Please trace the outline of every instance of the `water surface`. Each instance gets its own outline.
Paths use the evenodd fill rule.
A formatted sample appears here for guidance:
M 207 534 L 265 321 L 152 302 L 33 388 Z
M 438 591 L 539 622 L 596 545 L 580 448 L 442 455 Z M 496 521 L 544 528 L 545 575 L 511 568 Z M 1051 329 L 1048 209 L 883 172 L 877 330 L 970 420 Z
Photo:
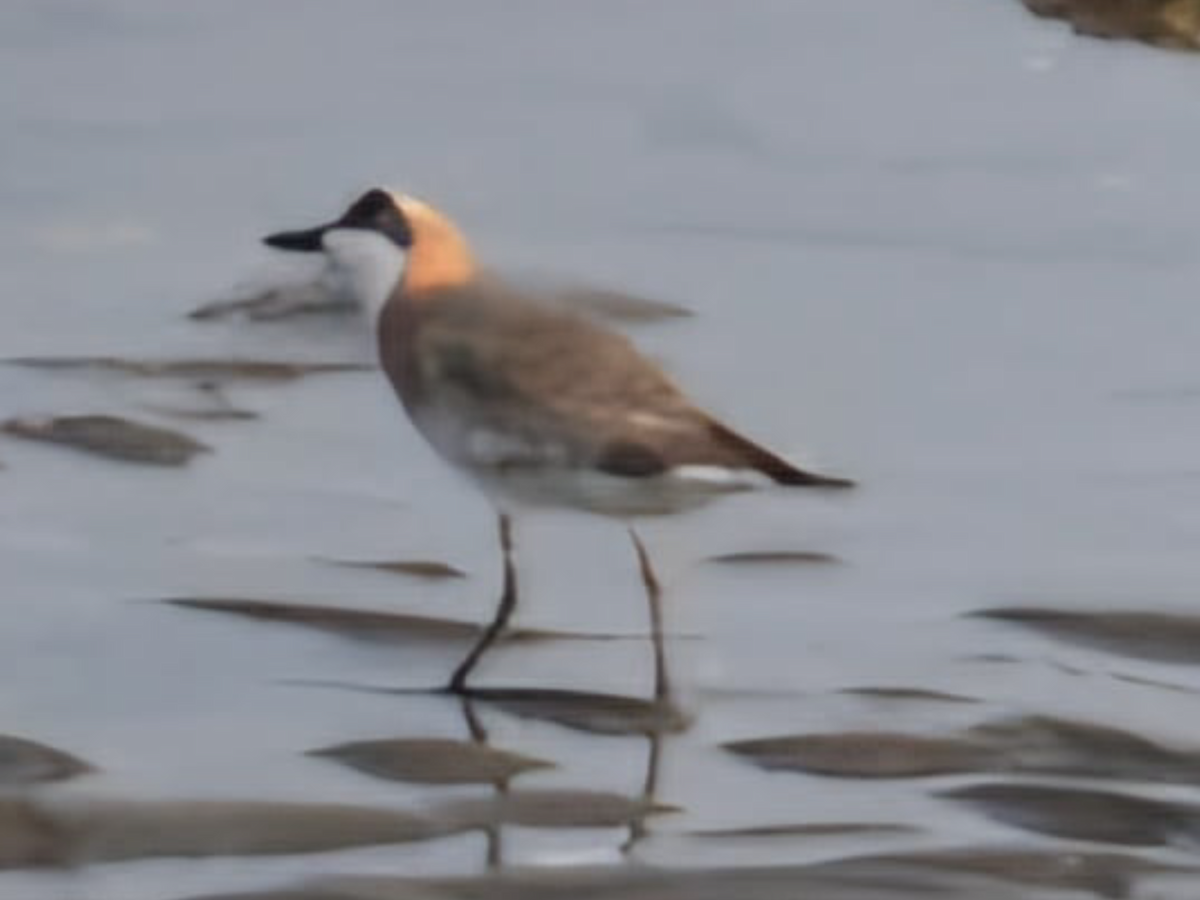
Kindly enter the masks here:
M 688 306 L 696 317 L 637 329 L 637 339 L 708 405 L 762 442 L 863 482 L 853 497 L 749 496 L 645 529 L 667 591 L 672 675 L 692 727 L 662 739 L 656 799 L 681 811 L 649 819 L 632 856 L 662 866 L 794 864 L 968 846 L 1114 850 L 1033 832 L 942 795 L 996 778 L 966 773 L 910 781 L 763 771 L 721 748 L 725 742 L 794 734 L 876 730 L 940 737 L 1009 713 L 1097 722 L 1170 744 L 1199 745 L 1200 672 L 1185 659 L 1127 655 L 966 613 L 1007 606 L 1186 614 L 1194 610 L 1200 501 L 1195 233 L 1199 223 L 1197 60 L 1140 47 L 1086 42 L 1010 3 L 670 2 L 447 4 L 10 0 L 0 12 L 0 292 L 6 313 L 0 355 L 230 356 L 371 362 L 371 337 L 355 319 L 263 324 L 188 321 L 185 313 L 279 267 L 257 243 L 260 234 L 327 216 L 363 188 L 383 182 L 429 198 L 458 218 L 489 262 L 626 289 Z M 489 791 L 379 781 L 304 751 L 362 739 L 470 737 L 459 706 L 443 697 L 379 694 L 297 685 L 302 680 L 417 688 L 441 684 L 460 651 L 441 643 L 377 644 L 147 602 L 166 597 L 238 597 L 474 620 L 486 618 L 500 581 L 490 511 L 419 442 L 381 377 L 371 371 L 229 385 L 225 393 L 256 421 L 172 419 L 161 407 L 197 401 L 184 382 L 1 367 L 0 415 L 107 413 L 183 430 L 216 450 L 175 471 L 128 465 L 10 438 L 0 441 L 0 731 L 47 743 L 89 761 L 98 771 L 33 793 L 57 802 L 188 798 L 353 803 L 406 810 Z M 307 875 L 469 875 L 485 865 L 487 841 L 473 833 L 430 842 L 294 856 L 115 862 L 58 872 L 0 872 L 0 897 L 146 900 L 287 884 Z M 632 554 L 622 529 L 567 513 L 518 523 L 524 627 L 642 634 L 646 614 Z M 558 764 L 517 776 L 519 786 L 639 793 L 648 759 L 644 737 L 598 737 L 484 707 L 479 714 L 494 745 Z M 649 695 L 650 653 L 642 641 L 550 641 L 499 650 L 479 674 L 481 684 Z M 625 830 L 505 827 L 504 864 L 620 863 Z M 442 560 L 470 577 L 430 582 L 327 560 Z M 832 554 L 840 564 L 703 562 L 713 555 L 780 551 Z M 1099 784 L 1182 804 L 1198 799 L 1190 785 Z M 808 833 L 737 839 L 696 832 L 809 825 Z M 967 704 L 846 691 L 866 687 L 952 693 Z M 1187 861 L 1169 845 L 1145 856 Z

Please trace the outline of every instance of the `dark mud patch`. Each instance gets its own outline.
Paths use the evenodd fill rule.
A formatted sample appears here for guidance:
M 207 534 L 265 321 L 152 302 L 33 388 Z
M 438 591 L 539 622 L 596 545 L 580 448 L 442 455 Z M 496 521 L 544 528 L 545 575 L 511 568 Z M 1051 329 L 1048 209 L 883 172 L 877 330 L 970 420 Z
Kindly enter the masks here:
M 1165 783 L 1200 784 L 1200 749 L 1169 747 L 1138 735 L 1106 726 L 1045 716 L 1023 716 L 997 719 L 972 727 L 956 735 L 933 737 L 890 732 L 854 732 L 791 735 L 733 742 L 724 748 L 764 769 L 853 778 L 901 778 L 967 773 L 998 773 L 1134 780 Z
M 815 566 L 837 565 L 842 563 L 841 559 L 835 555 L 820 551 L 800 550 L 765 550 L 761 551 L 741 551 L 715 555 L 707 558 L 706 562 L 724 565 L 747 566 L 782 566 L 786 565 Z
M 921 833 L 921 829 L 912 825 L 896 823 L 846 822 L 807 822 L 697 830 L 687 833 L 692 837 L 708 839 L 759 839 L 782 838 L 818 838 L 868 835 L 880 836 Z
M 0 734 L 0 787 L 10 787 L 67 780 L 95 770 L 91 765 L 68 753 L 41 743 L 15 736 Z
M 236 297 L 209 302 L 193 309 L 187 317 L 195 321 L 209 321 L 238 318 L 254 322 L 273 322 L 312 317 L 348 317 L 358 315 L 362 310 L 353 300 L 328 289 L 317 282 L 275 287 Z
M 381 779 L 424 784 L 505 784 L 521 773 L 554 766 L 551 762 L 498 749 L 479 743 L 445 739 L 398 738 L 350 742 L 309 751 L 309 755 L 331 759 L 358 771 Z
M 1169 865 L 1129 854 L 1083 852 L 1072 850 L 1007 849 L 983 847 L 974 847 L 936 851 L 856 857 L 852 862 L 864 864 L 895 864 L 937 871 L 974 873 L 1017 885 L 1029 885 L 1069 891 L 1082 891 L 1113 900 L 1122 900 L 1132 895 L 1139 878 L 1149 875 L 1188 875 L 1200 873 L 1200 868 Z M 846 863 L 833 863 L 835 867 Z
M 976 726 L 965 733 L 967 737 L 988 747 L 1007 772 L 1092 778 L 1122 779 L 1166 783 L 1200 784 L 1200 748 L 1175 748 L 1111 726 L 1045 716 L 1024 716 L 1000 719 Z
M 371 569 L 430 581 L 467 578 L 467 573 L 456 567 L 442 561 L 430 560 L 363 561 L 336 559 L 321 559 L 320 561 L 339 566 L 350 568 Z
M 170 467 L 184 466 L 199 454 L 212 452 L 210 447 L 184 433 L 109 415 L 71 415 L 54 417 L 23 417 L 10 419 L 0 424 L 4 432 L 25 439 L 61 445 L 109 459 L 125 462 Z
M 1200 50 L 1200 0 L 1023 0 L 1024 5 L 1036 15 L 1064 20 L 1070 24 L 1075 32 L 1087 36 L 1108 39 L 1128 39 L 1171 49 Z
M 436 809 L 438 819 L 461 828 L 487 828 L 504 825 L 552 829 L 596 828 L 625 828 L 650 816 L 679 811 L 677 807 L 661 804 L 649 799 L 599 791 L 546 789 L 512 791 L 485 798 L 470 798 L 442 803 Z
M 11 868 L 72 865 L 156 857 L 196 857 L 310 853 L 351 847 L 419 841 L 445 836 L 467 826 L 436 816 L 348 805 L 242 801 L 159 801 L 73 800 L 46 801 L 18 798 L 0 798 L 0 867 Z
M 1157 662 L 1181 664 L 1200 664 L 1200 617 L 1183 614 L 1117 610 L 1088 611 L 1033 607 L 1006 607 L 982 610 L 971 614 L 975 617 L 1011 623 L 1036 631 L 1058 640 L 1128 657 Z
M 970 704 L 979 703 L 977 699 L 963 695 L 921 688 L 869 686 L 840 689 L 837 693 L 875 700 L 893 702 L 941 703 L 949 704 Z
M 570 729 L 587 733 L 618 736 L 666 734 L 684 731 L 690 723 L 689 717 L 670 701 L 646 699 L 622 695 L 538 688 L 472 688 L 467 693 L 470 698 L 496 707 L 514 716 L 550 722 Z
M 943 792 L 940 796 L 970 805 L 996 820 L 1017 828 L 1062 838 L 1128 845 L 1154 846 L 1171 845 L 1193 845 L 1200 833 L 1200 806 L 1155 800 L 1124 793 L 1018 783 L 998 783 L 972 786 Z
M 321 317 L 345 318 L 360 315 L 363 310 L 354 300 L 319 282 L 315 282 L 273 287 L 207 303 L 193 309 L 187 317 L 195 321 L 212 321 L 235 318 L 255 322 L 276 322 L 294 319 Z M 554 283 L 543 278 L 518 276 L 518 283 L 548 303 L 563 306 L 599 319 L 619 323 L 649 323 L 693 316 L 692 311 L 680 305 L 613 290 Z
M 897 778 L 939 775 L 986 770 L 993 764 L 993 756 L 987 748 L 967 740 L 866 731 L 772 737 L 733 742 L 724 745 L 725 749 L 769 771 L 791 771 L 830 776 L 861 778 Z
M 1031 894 L 1028 886 L 1016 886 L 968 871 L 941 870 L 902 863 L 865 860 L 809 866 L 706 868 L 683 870 L 643 866 L 524 868 L 474 876 L 443 879 L 413 879 L 369 876 L 329 878 L 290 889 L 196 898 L 190 900 L 469 900 L 561 900 L 566 897 L 593 900 L 891 900 L 935 897 L 948 900 L 1050 900 L 1046 893 Z
M 158 601 L 177 607 L 240 617 L 262 622 L 277 623 L 308 628 L 364 642 L 383 644 L 403 644 L 417 642 L 465 643 L 477 640 L 483 629 L 477 624 L 460 620 L 379 611 L 239 598 L 195 597 L 176 597 Z M 613 640 L 618 636 L 530 629 L 518 629 L 501 636 L 500 643 L 523 643 L 557 640 Z
M 691 725 L 691 717 L 671 702 L 621 695 L 557 689 L 529 688 L 469 688 L 454 692 L 449 687 L 427 688 L 393 687 L 327 680 L 291 679 L 287 683 L 300 687 L 321 688 L 391 696 L 437 695 L 452 696 L 492 706 L 515 717 L 548 722 L 573 730 L 593 735 L 650 737 L 683 732 Z
M 315 375 L 350 373 L 371 371 L 373 367 L 356 362 L 313 362 L 252 359 L 184 358 L 155 360 L 110 356 L 46 356 L 13 358 L 6 361 L 10 364 L 52 371 L 78 372 L 86 374 L 109 373 L 153 379 L 161 378 L 216 382 L 248 381 L 255 382 L 288 382 Z

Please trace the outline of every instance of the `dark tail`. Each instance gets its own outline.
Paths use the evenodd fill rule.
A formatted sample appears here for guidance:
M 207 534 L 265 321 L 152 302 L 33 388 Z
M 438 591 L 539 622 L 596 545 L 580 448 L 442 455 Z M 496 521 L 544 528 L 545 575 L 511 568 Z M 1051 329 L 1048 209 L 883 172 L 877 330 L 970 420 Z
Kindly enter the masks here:
M 854 488 L 855 482 L 849 479 L 818 474 L 800 469 L 775 454 L 717 422 L 710 422 L 712 436 L 739 461 L 764 474 L 780 485 L 832 489 Z

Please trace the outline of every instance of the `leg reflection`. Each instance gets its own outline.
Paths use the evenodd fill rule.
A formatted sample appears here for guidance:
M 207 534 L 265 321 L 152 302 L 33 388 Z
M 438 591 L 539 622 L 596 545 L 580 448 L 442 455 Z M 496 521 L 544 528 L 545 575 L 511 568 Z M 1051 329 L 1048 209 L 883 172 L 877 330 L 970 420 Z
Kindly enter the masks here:
M 460 709 L 473 742 L 480 745 L 488 745 L 488 734 L 479 717 L 473 699 L 464 693 L 460 698 Z M 491 823 L 484 830 L 486 841 L 486 864 L 489 869 L 500 869 L 503 864 L 503 833 L 500 823 Z M 493 784 L 497 795 L 507 794 L 509 786 L 508 779 L 500 779 Z

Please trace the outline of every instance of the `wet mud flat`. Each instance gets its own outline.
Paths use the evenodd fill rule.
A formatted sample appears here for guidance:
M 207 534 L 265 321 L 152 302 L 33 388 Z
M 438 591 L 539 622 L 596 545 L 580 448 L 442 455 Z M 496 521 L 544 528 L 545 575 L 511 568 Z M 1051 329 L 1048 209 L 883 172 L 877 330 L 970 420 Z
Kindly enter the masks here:
M 1194 2 L 1059 1 L 1017 3 L 883 4 L 866 20 L 846 3 L 665 5 L 661 18 L 602 4 L 540 9 L 537 39 L 510 8 L 349 11 L 215 4 L 164 14 L 151 3 L 15 4 L 0 13 L 9 85 L 42 84 L 17 117 L 0 221 L 3 292 L 11 311 L 0 359 L 0 898 L 30 900 L 358 900 L 535 897 L 888 900 L 908 897 L 1193 900 L 1200 815 L 1200 623 L 1193 590 L 1198 580 L 1195 265 L 1195 128 L 1191 55 L 1071 36 L 1071 32 L 1188 48 Z M 645 532 L 662 587 L 664 623 L 656 635 L 622 529 L 569 518 L 519 524 L 523 593 L 518 619 L 466 685 L 451 677 L 483 632 L 502 582 L 486 508 L 419 445 L 383 382 L 362 313 L 322 281 L 228 290 L 259 259 L 258 234 L 355 190 L 367 172 L 448 204 L 504 262 L 583 273 L 580 284 L 546 282 L 559 298 L 624 330 L 740 425 L 800 458 L 807 445 L 862 481 L 858 496 L 833 503 L 745 497 Z M 471 63 L 448 68 L 444 47 L 472 47 Z M 228 62 L 231 86 L 210 76 L 213 59 Z M 540 121 L 536 140 L 508 124 Z
M 581 895 L 599 898 L 653 898 L 657 900 L 721 900 L 732 897 L 778 900 L 800 897 L 826 898 L 830 900 L 878 900 L 898 896 L 937 896 L 999 900 L 1006 898 L 1063 897 L 1080 894 L 1116 898 L 1130 896 L 1128 874 L 1118 856 L 1072 854 L 1069 858 L 1043 859 L 1033 854 L 965 854 L 956 856 L 864 859 L 807 867 L 717 869 L 677 872 L 627 868 L 608 870 L 510 873 L 478 878 L 418 881 L 399 879 L 356 879 L 332 880 L 276 891 L 196 897 L 187 900 L 436 900 L 482 896 L 505 898 L 562 898 Z M 1168 883 L 1172 873 L 1165 867 L 1158 871 L 1159 884 Z
M 262 891 L 196 895 L 215 898 L 546 896 L 679 897 L 713 896 L 886 898 L 922 891 L 950 897 L 1055 897 L 1064 891 L 1104 897 L 1175 896 L 1198 875 L 1187 858 L 1200 830 L 1200 744 L 1092 718 L 1005 709 L 986 695 L 938 686 L 834 684 L 821 701 L 860 721 L 858 728 L 787 730 L 804 693 L 782 692 L 752 721 L 739 712 L 736 690 L 716 705 L 717 726 L 705 726 L 714 708 L 670 662 L 704 649 L 707 635 L 641 624 L 613 632 L 518 626 L 503 635 L 497 652 L 511 663 L 555 647 L 570 658 L 609 647 L 662 661 L 658 680 L 630 693 L 486 677 L 465 687 L 445 680 L 484 630 L 475 620 L 406 610 L 403 597 L 483 587 L 478 569 L 424 556 L 387 559 L 367 549 L 297 553 L 297 561 L 341 584 L 344 597 L 185 595 L 146 598 L 114 607 L 121 616 L 167 615 L 183 632 L 206 623 L 252 632 L 255 642 L 301 640 L 350 662 L 360 654 L 382 654 L 392 670 L 417 653 L 433 661 L 419 684 L 292 673 L 275 681 L 277 690 L 370 704 L 375 733 L 286 747 L 284 753 L 336 787 L 330 800 L 269 799 L 244 790 L 122 797 L 103 790 L 107 765 L 27 735 L 0 736 L 0 783 L 17 791 L 0 801 L 0 869 L 12 873 L 63 873 L 156 860 L 312 858 L 373 848 L 426 847 L 467 839 L 477 849 L 471 866 L 489 874 L 431 879 L 319 873 Z M 1137 678 L 1122 669 L 1131 661 L 1183 672 L 1183 683 L 1142 677 L 1146 693 L 1176 703 L 1200 657 L 1200 620 L 1176 609 L 1013 606 L 969 609 L 947 617 L 947 625 L 982 626 L 988 639 L 1029 633 L 1026 654 L 1076 647 L 1085 658 L 1058 665 L 1063 677 Z M 270 415 L 211 424 L 202 443 L 157 426 L 129 424 L 122 407 L 106 417 L 58 417 L 39 430 L 9 427 L 10 439 L 31 442 L 18 468 L 67 446 L 79 452 L 61 460 L 94 471 L 185 471 L 221 454 L 227 430 L 270 429 Z M 836 798 L 839 785 L 896 783 L 937 810 L 1000 828 L 1001 839 L 953 842 L 925 816 L 839 814 L 828 799 L 817 813 L 734 805 L 720 826 L 693 822 L 690 811 L 705 802 L 704 781 L 665 782 L 679 754 L 737 770 L 721 777 L 761 779 L 766 791 L 795 778 L 802 793 Z M 129 360 L 117 357 L 16 364 L 52 379 L 86 377 L 97 366 L 119 379 L 162 380 L 186 397 L 198 378 L 266 383 L 271 391 L 299 390 L 310 379 L 360 372 L 356 363 L 296 364 L 276 360 Z M 805 548 L 778 536 L 758 546 L 741 534 L 732 548 L 695 556 L 684 579 L 715 577 L 746 592 L 767 576 L 792 589 L 810 591 L 855 575 L 854 556 L 844 548 Z M 584 843 L 626 863 L 559 871 L 528 870 L 510 855 L 533 834 Z M 576 770 L 575 754 L 600 760 L 632 748 L 640 759 L 622 791 Z M 692 866 L 645 865 L 645 853 L 667 842 Z M 982 652 L 961 659 L 966 666 L 1021 666 L 1022 658 Z M 430 731 L 405 711 L 417 703 L 440 707 L 441 726 Z M 703 865 L 707 845 L 749 860 L 729 869 Z M 759 733 L 722 740 L 722 721 L 758 722 Z M 380 598 L 361 605 L 351 598 L 369 585 Z M 816 858 L 805 865 L 783 863 L 795 853 Z M 862 727 L 880 717 L 897 728 Z

